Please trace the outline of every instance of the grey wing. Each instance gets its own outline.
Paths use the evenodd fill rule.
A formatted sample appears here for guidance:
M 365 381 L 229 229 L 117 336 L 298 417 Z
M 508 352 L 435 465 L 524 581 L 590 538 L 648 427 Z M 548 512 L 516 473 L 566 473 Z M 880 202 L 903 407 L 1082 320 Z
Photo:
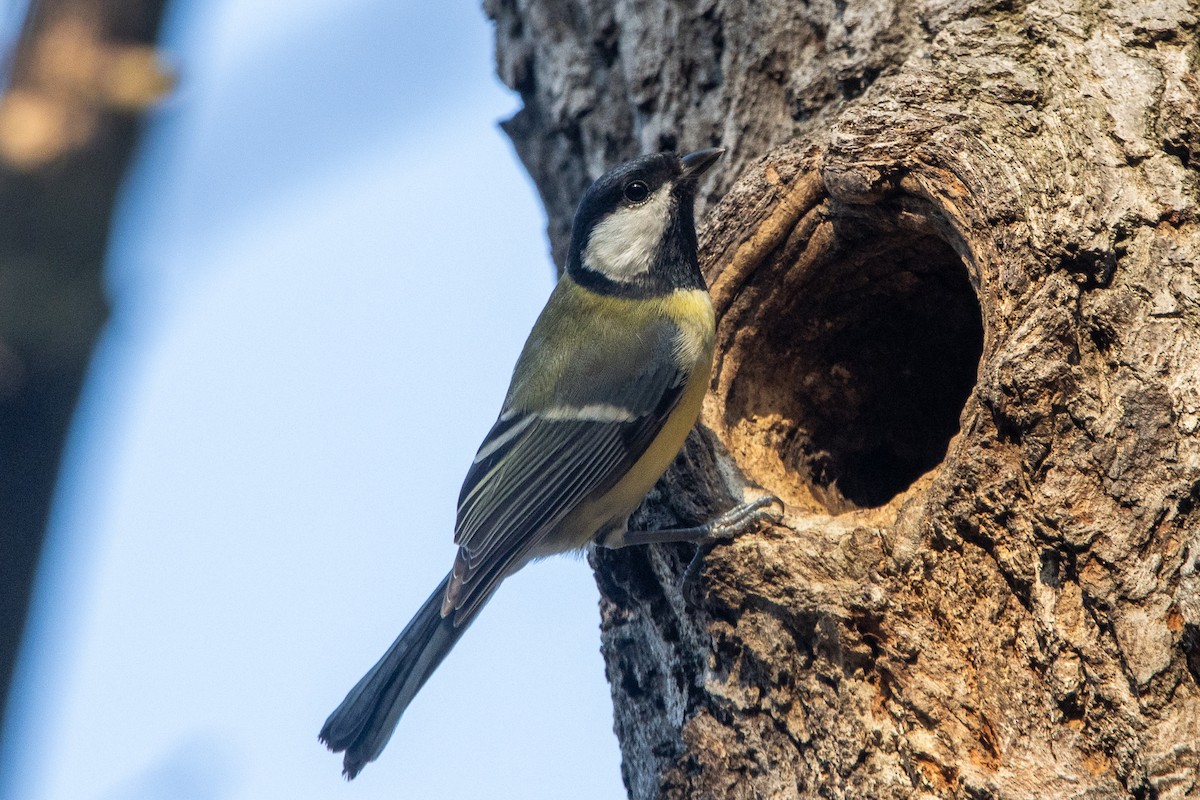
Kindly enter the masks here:
M 467 476 L 460 495 L 455 540 L 460 547 L 446 603 L 456 611 L 456 624 L 464 624 L 514 566 L 520 564 L 554 526 L 588 497 L 611 489 L 650 445 L 679 400 L 688 377 L 669 359 L 655 359 L 638 377 L 632 403 L 617 406 L 597 403 L 583 406 L 594 419 L 573 418 L 552 411 L 503 413 L 485 440 Z

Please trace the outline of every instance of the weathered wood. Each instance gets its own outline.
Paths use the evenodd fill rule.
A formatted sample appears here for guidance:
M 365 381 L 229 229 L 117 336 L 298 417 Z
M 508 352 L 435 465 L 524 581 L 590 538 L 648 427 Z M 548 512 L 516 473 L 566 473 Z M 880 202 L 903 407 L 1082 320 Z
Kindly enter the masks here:
M 731 152 L 707 186 L 702 246 L 720 318 L 718 361 L 701 431 L 641 512 L 647 525 L 698 519 L 738 494 L 744 476 L 788 501 L 786 524 L 713 549 L 695 586 L 681 580 L 691 552 L 683 547 L 597 554 L 603 635 L 626 783 L 633 798 L 1185 797 L 1200 794 L 1200 228 L 1200 83 L 1197 8 L 1183 0 L 838 2 L 494 0 L 500 77 L 521 92 L 525 107 L 506 127 L 547 202 L 554 253 L 563 254 L 574 197 L 602 166 L 646 150 L 725 145 Z

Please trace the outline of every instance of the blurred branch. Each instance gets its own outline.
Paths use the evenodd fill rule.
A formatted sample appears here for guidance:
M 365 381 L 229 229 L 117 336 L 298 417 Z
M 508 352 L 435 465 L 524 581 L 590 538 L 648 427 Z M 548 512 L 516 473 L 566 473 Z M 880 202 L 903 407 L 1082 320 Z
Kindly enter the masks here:
M 9 686 L 43 538 L 64 440 L 94 343 L 108 312 L 101 276 L 115 198 L 138 136 L 140 112 L 169 89 L 172 83 L 152 47 L 166 0 L 34 0 L 13 56 L 7 89 L 0 99 L 0 555 L 0 688 Z M 7 691 L 1 695 L 0 717 L 7 706 Z

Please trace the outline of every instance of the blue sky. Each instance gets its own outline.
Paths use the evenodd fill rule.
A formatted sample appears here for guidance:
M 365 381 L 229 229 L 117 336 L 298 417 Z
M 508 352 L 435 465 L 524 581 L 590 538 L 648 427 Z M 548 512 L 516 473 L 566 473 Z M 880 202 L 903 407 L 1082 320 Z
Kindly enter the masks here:
M 224 800 L 228 798 L 609 798 L 623 796 L 597 629 L 596 590 L 587 565 L 567 558 L 541 563 L 509 581 L 413 704 L 384 755 L 350 785 L 340 779 L 340 761 L 315 741 L 324 717 L 382 652 L 451 564 L 453 508 L 463 473 L 498 409 L 514 359 L 553 282 L 537 197 L 495 122 L 514 112 L 519 101 L 493 78 L 491 29 L 475 2 L 418 3 L 389 0 L 189 0 L 171 6 L 163 41 L 181 76 L 177 93 L 156 112 L 122 199 L 107 270 L 114 315 L 98 351 L 70 441 L 16 692 L 0 749 L 0 797 L 9 800 Z

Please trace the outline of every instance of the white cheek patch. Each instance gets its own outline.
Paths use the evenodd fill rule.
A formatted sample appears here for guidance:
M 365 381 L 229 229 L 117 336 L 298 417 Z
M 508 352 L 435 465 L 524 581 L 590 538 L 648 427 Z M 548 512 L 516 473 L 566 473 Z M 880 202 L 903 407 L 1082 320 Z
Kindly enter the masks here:
M 637 206 L 619 208 L 601 221 L 593 228 L 583 255 L 584 266 L 617 281 L 628 281 L 648 272 L 663 235 L 671 210 L 670 185 L 662 187 L 644 203 Z

